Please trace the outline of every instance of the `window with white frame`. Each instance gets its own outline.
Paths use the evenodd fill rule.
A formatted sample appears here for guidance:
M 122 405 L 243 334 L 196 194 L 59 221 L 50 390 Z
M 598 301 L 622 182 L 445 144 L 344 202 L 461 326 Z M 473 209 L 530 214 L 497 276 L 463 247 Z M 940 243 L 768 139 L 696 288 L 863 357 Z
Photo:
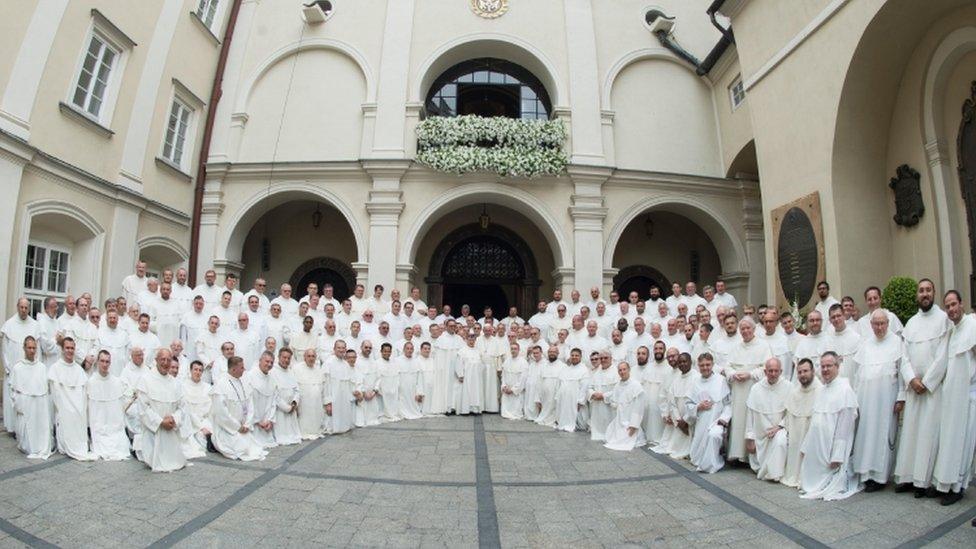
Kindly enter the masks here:
M 109 87 L 111 76 L 120 52 L 110 44 L 108 40 L 97 33 L 92 33 L 89 39 L 87 50 L 78 75 L 74 92 L 71 99 L 73 104 L 96 119 L 100 117 Z
M 192 119 L 193 110 L 178 98 L 174 97 L 171 106 L 164 138 L 162 157 L 173 165 L 182 169 L 184 165 L 185 152 L 189 127 Z
M 42 309 L 44 298 L 51 295 L 63 297 L 67 292 L 70 258 L 70 251 L 45 243 L 30 241 L 28 245 L 24 266 L 24 285 L 25 295 L 31 303 L 31 310 L 33 314 Z
M 743 83 L 741 76 L 737 76 L 729 88 L 731 107 L 733 111 L 739 107 L 745 99 L 745 92 Z
M 216 16 L 219 3 L 219 0 L 200 0 L 197 9 L 197 15 L 207 28 L 213 30 L 214 23 Z

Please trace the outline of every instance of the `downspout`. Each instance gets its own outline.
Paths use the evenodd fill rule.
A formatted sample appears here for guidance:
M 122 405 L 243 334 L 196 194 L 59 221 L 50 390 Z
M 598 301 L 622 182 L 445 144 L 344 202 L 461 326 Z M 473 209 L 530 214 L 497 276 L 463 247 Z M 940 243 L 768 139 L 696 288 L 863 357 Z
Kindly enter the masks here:
M 697 75 L 704 76 L 708 73 L 730 45 L 734 43 L 734 38 L 731 29 L 727 29 L 718 24 L 715 18 L 715 14 L 725 0 L 715 0 L 709 8 L 707 12 L 712 22 L 723 34 L 703 62 L 679 45 L 669 30 L 659 29 L 653 33 L 663 47 L 667 49 L 694 67 Z M 670 19 L 662 12 L 657 12 L 655 16 Z M 650 19 L 649 23 L 654 22 Z
M 222 82 L 228 56 L 241 5 L 243 0 L 234 0 L 231 9 L 215 72 L 207 113 L 198 164 L 195 185 L 191 230 L 190 253 L 188 273 L 188 283 L 195 286 L 198 262 L 202 207 L 207 173 L 206 167 L 217 109 L 217 105 L 222 95 Z
M 726 0 L 714 0 L 706 11 L 714 27 L 720 31 L 724 37 L 734 44 L 735 40 L 731 27 L 727 28 L 720 25 L 716 19 L 716 13 L 719 11 Z

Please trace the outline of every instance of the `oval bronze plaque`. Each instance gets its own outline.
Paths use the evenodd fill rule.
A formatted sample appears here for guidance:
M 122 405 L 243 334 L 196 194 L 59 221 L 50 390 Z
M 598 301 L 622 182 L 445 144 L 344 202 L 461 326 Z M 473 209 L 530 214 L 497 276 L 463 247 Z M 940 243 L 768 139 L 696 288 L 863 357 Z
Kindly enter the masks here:
M 812 224 L 806 213 L 801 209 L 794 207 L 787 211 L 781 224 L 778 243 L 778 270 L 781 287 L 787 300 L 791 302 L 796 301 L 799 307 L 803 307 L 811 298 L 815 288 L 818 269 L 818 251 L 816 239 Z

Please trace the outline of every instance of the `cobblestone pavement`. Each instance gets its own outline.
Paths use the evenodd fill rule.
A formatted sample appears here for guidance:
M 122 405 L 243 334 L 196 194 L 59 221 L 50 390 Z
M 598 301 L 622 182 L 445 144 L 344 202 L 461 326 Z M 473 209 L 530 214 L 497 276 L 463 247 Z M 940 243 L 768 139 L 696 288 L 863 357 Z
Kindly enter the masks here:
M 0 546 L 121 547 L 166 546 L 213 547 L 288 546 L 504 547 L 688 546 L 692 544 L 751 547 L 874 547 L 917 546 L 976 547 L 976 530 L 969 523 L 976 515 L 976 498 L 971 494 L 951 508 L 888 490 L 831 503 L 802 501 L 792 489 L 755 480 L 746 470 L 732 470 L 705 477 L 693 472 L 686 462 L 675 462 L 646 451 L 611 452 L 582 434 L 564 434 L 530 424 L 487 416 L 425 419 L 365 429 L 296 446 L 274 449 L 266 461 L 239 464 L 212 454 L 180 472 L 154 475 L 136 461 L 81 463 L 56 456 L 45 462 L 28 461 L 19 454 L 11 437 L 0 434 Z

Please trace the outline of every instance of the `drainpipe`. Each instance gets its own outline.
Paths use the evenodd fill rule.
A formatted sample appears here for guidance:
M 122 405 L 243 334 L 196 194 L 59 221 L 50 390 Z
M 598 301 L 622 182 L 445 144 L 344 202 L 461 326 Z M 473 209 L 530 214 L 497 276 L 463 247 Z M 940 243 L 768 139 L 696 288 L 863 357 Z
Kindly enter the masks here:
M 719 11 L 726 0 L 714 0 L 706 11 L 714 27 L 720 31 L 724 37 L 734 44 L 735 39 L 730 26 L 727 28 L 720 25 L 716 19 L 716 13 Z
M 215 72 L 207 113 L 198 164 L 195 185 L 193 209 L 191 223 L 190 255 L 188 273 L 188 284 L 195 286 L 198 262 L 202 206 L 207 172 L 206 167 L 218 103 L 222 95 L 222 82 L 228 56 L 242 0 L 234 0 L 231 9 Z
M 715 0 L 708 9 L 708 14 L 713 23 L 723 34 L 703 62 L 679 45 L 671 33 L 671 27 L 673 23 L 673 19 L 659 11 L 652 15 L 652 19 L 647 22 L 652 25 L 656 19 L 660 18 L 672 24 L 663 25 L 653 32 L 658 41 L 667 49 L 694 67 L 697 75 L 702 76 L 706 75 L 730 45 L 734 43 L 734 37 L 730 29 L 726 29 L 718 25 L 714 15 L 721 6 L 725 0 Z

